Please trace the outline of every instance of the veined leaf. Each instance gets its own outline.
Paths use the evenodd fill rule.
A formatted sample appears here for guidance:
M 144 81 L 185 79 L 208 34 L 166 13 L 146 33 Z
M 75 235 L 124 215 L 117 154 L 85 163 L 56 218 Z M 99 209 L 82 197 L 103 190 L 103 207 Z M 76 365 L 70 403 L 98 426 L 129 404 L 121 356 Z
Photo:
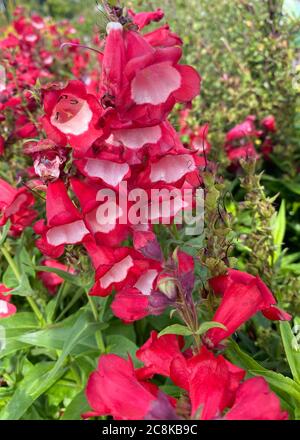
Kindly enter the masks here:
M 234 341 L 230 340 L 227 347 L 226 353 L 230 361 L 239 366 L 243 368 L 250 374 L 254 376 L 261 376 L 265 378 L 267 382 L 271 385 L 275 392 L 281 393 L 285 393 L 291 401 L 289 402 L 293 407 L 295 406 L 292 398 L 298 402 L 298 405 L 300 405 L 300 385 L 293 380 L 279 373 L 274 372 L 267 369 L 262 366 L 250 356 L 242 351 L 238 345 Z
M 79 277 L 68 272 L 63 270 L 51 267 L 45 266 L 36 266 L 35 269 L 38 272 L 45 272 L 54 273 L 59 276 L 66 281 L 80 287 L 82 287 Z
M 49 378 L 49 373 L 53 368 L 54 363 L 52 362 L 37 363 L 26 375 L 22 381 L 18 385 L 18 387 L 8 404 L 4 407 L 0 413 L 0 420 L 19 420 L 36 399 L 55 383 L 59 378 L 65 374 L 66 369 L 62 368 Z
M 167 327 L 161 331 L 160 332 L 158 335 L 158 337 L 160 337 L 167 334 L 173 334 L 178 335 L 189 336 L 193 334 L 193 332 L 187 327 L 183 325 L 179 324 L 174 324 Z
M 205 333 L 209 330 L 213 328 L 220 328 L 224 330 L 227 330 L 226 326 L 218 322 L 212 321 L 209 321 L 202 323 L 196 333 L 197 335 L 201 335 Z
M 61 420 L 79 420 L 81 419 L 81 415 L 91 409 L 88 403 L 85 395 L 85 391 L 83 390 L 75 396 L 66 409 L 63 416 L 62 416 Z
M 284 239 L 286 228 L 286 211 L 285 200 L 282 200 L 280 208 L 274 223 L 273 231 L 272 232 L 274 244 L 276 248 L 274 252 L 274 260 L 276 261 L 279 257 L 281 253 L 283 241 Z
M 293 377 L 296 382 L 300 384 L 300 352 L 295 350 L 293 343 L 296 337 L 292 332 L 289 322 L 283 321 L 279 323 L 282 340 L 286 355 Z

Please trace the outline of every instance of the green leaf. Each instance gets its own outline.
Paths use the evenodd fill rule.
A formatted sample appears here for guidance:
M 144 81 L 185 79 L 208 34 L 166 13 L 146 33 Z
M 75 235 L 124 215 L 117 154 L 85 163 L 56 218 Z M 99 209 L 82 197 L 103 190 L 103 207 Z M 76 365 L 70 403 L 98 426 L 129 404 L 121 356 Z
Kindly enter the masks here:
M 23 272 L 20 280 L 18 286 L 11 290 L 10 293 L 11 295 L 26 296 L 31 296 L 33 293 L 33 291 L 30 284 L 26 273 L 24 272 Z
M 284 239 L 286 228 L 286 209 L 285 200 L 282 200 L 281 205 L 274 224 L 272 232 L 274 244 L 276 246 L 276 250 L 274 252 L 274 261 L 276 261 L 279 257 L 281 253 L 283 241 Z
M 201 335 L 205 333 L 212 328 L 220 328 L 226 331 L 228 329 L 224 325 L 218 322 L 212 321 L 209 321 L 202 323 L 199 327 L 196 333 L 197 335 Z
M 9 219 L 6 224 L 2 227 L 0 229 L 1 233 L 0 234 L 0 246 L 1 246 L 5 243 L 11 224 L 10 220 Z
M 66 409 L 63 416 L 62 416 L 61 420 L 80 420 L 81 418 L 81 414 L 82 414 L 90 410 L 90 407 L 88 403 L 86 398 L 85 391 L 83 390 L 75 396 Z
M 294 342 L 296 338 L 292 331 L 289 323 L 285 321 L 280 321 L 279 325 L 284 348 L 286 355 L 293 377 L 296 382 L 300 384 L 300 352 L 295 350 L 295 346 Z
M 31 260 L 30 256 L 25 247 L 23 243 L 21 242 L 17 253 L 15 258 L 16 262 L 21 274 L 25 273 L 29 276 L 34 277 L 35 275 L 35 270 Z
M 18 313 L 8 318 L 1 319 L 0 326 L 0 359 L 6 356 L 14 353 L 20 350 L 29 346 L 27 343 L 19 341 L 18 342 L 16 338 L 20 335 L 22 335 L 30 330 L 34 330 L 39 328 L 39 324 L 34 314 L 25 312 L 18 312 Z
M 8 288 L 12 288 L 13 289 L 18 287 L 19 286 L 19 282 L 10 266 L 8 266 L 3 275 L 2 280 L 3 284 L 5 284 Z
M 136 367 L 142 366 L 140 362 L 136 357 L 136 351 L 138 350 L 138 346 L 133 342 L 125 337 L 121 335 L 111 335 L 106 337 L 107 349 L 108 353 L 113 353 L 120 356 L 127 359 L 129 354 L 132 359 L 135 366 Z
M 24 378 L 19 384 L 14 394 L 8 404 L 4 407 L 0 413 L 0 420 L 19 420 L 36 399 L 55 383 L 65 372 L 65 369 L 60 369 L 60 371 L 56 371 L 49 380 L 49 373 L 53 368 L 53 362 L 40 362 L 31 368 Z
M 262 366 L 249 355 L 243 352 L 237 344 L 233 340 L 229 340 L 226 354 L 230 361 L 244 369 L 251 375 L 256 376 L 261 376 L 265 378 L 268 383 L 272 386 L 273 390 L 279 394 L 283 392 L 286 396 L 293 408 L 295 406 L 292 398 L 296 399 L 299 405 L 300 403 L 300 386 L 293 380 L 279 373 L 274 372 L 267 369 Z
M 45 272 L 54 273 L 70 283 L 79 287 L 82 287 L 82 283 L 80 281 L 79 277 L 63 270 L 51 267 L 43 266 L 36 266 L 35 269 L 38 272 Z
M 160 332 L 158 335 L 158 337 L 160 337 L 167 334 L 173 334 L 178 335 L 189 336 L 193 334 L 193 332 L 187 327 L 183 325 L 179 324 L 174 324 L 167 327 L 161 331 Z
M 60 323 L 60 324 L 35 332 L 26 333 L 16 337 L 16 340 L 34 346 L 42 347 L 55 350 L 62 350 L 66 340 L 72 337 L 73 327 L 64 325 L 64 323 Z M 84 338 L 83 338 L 71 349 L 70 354 L 75 355 L 82 355 L 87 353 L 85 352 L 96 351 L 99 349 L 98 348 L 95 336 L 96 331 L 105 328 L 107 324 L 102 324 L 94 322 L 87 322 L 86 332 L 89 334 Z

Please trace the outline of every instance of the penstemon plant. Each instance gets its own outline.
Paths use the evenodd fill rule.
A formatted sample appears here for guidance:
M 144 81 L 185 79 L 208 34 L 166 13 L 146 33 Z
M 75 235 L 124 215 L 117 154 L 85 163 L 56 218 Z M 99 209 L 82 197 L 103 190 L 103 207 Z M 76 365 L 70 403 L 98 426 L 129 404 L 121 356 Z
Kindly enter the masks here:
M 65 419 L 109 417 L 119 420 L 261 419 L 276 420 L 298 418 L 300 402 L 299 357 L 289 323 L 293 316 L 283 310 L 260 272 L 254 274 L 239 270 L 234 254 L 235 234 L 233 221 L 223 202 L 227 189 L 216 164 L 209 160 L 208 124 L 189 132 L 185 118 L 193 100 L 200 92 L 201 78 L 193 67 L 181 63 L 183 41 L 166 24 L 147 32 L 145 27 L 164 18 L 163 10 L 137 13 L 112 2 L 104 2 L 99 7 L 107 25 L 102 36 L 94 38 L 93 48 L 72 39 L 65 41 L 58 29 L 37 16 L 27 21 L 21 8 L 17 10 L 14 25 L 16 32 L 3 39 L 0 46 L 4 58 L 3 71 L 11 82 L 0 84 L 2 137 L 0 147 L 5 162 L 15 164 L 21 156 L 19 177 L 11 171 L 3 172 L 0 181 L 1 268 L 0 303 L 0 419 L 39 418 Z M 288 377 L 265 368 L 239 347 L 236 332 L 260 312 L 260 318 L 278 322 L 291 373 Z M 252 148 L 243 139 L 241 146 L 234 143 L 246 136 L 256 136 L 264 142 L 275 129 L 275 122 L 271 116 L 261 122 L 263 129 L 258 134 L 250 117 L 228 133 L 225 147 L 231 166 L 240 167 L 239 158 L 256 158 Z M 52 71 L 54 52 L 42 50 L 41 39 L 54 34 L 54 46 L 58 47 L 57 72 Z M 182 104 L 180 134 L 171 123 L 170 114 Z M 254 200 L 249 187 L 246 202 Z M 37 77 L 48 79 L 38 83 Z M 182 144 L 181 135 L 188 141 Z

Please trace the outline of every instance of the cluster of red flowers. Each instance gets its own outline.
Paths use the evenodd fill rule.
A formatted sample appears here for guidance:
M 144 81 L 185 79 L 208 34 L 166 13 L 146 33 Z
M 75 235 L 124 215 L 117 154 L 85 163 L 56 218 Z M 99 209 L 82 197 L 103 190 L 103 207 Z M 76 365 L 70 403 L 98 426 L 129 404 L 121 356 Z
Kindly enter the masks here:
M 258 153 L 255 144 L 259 145 L 261 154 L 267 159 L 269 155 L 273 150 L 273 141 L 272 136 L 276 131 L 276 124 L 274 116 L 270 115 L 261 120 L 259 124 L 259 129 L 257 129 L 255 123 L 256 117 L 250 114 L 243 122 L 235 126 L 227 133 L 225 146 L 224 146 L 227 156 L 231 163 L 236 164 L 241 159 L 245 159 L 251 157 L 256 159 L 260 157 L 260 153 Z
M 33 157 L 35 175 L 46 188 L 46 221 L 40 219 L 34 226 L 35 233 L 39 235 L 36 245 L 45 256 L 51 258 L 43 264 L 54 267 L 62 267 L 56 261 L 64 252 L 66 245 L 82 244 L 86 249 L 95 267 L 95 282 L 90 295 L 106 296 L 116 291 L 112 306 L 113 313 L 127 323 L 152 314 L 161 314 L 169 305 L 197 320 L 192 294 L 194 287 L 194 258 L 181 251 L 175 251 L 172 257 L 165 259 L 151 222 L 140 225 L 118 221 L 123 214 L 121 207 L 106 225 L 97 220 L 104 201 L 98 193 L 104 189 L 117 191 L 119 200 L 124 196 L 120 184 L 125 182 L 129 189 L 142 188 L 148 193 L 154 188 L 181 191 L 196 188 L 201 180 L 200 169 L 206 162 L 203 152 L 210 148 L 206 138 L 208 126 L 200 128 L 193 138 L 192 147 L 184 146 L 167 117 L 177 102 L 189 104 L 200 91 L 200 77 L 192 67 L 180 64 L 182 40 L 165 25 L 149 33 L 140 32 L 146 25 L 163 17 L 162 11 L 135 14 L 131 10 L 125 17 L 121 8 L 111 8 L 105 41 L 100 42 L 99 59 L 100 83 L 71 80 L 67 84 L 53 83 L 42 88 L 44 114 L 40 124 L 47 137 L 37 142 L 27 142 L 25 152 Z M 218 418 L 285 419 L 288 415 L 280 410 L 279 401 L 262 378 L 243 380 L 246 372 L 228 362 L 222 355 L 214 356 L 213 350 L 222 349 L 222 341 L 230 336 L 247 320 L 260 310 L 269 319 L 290 319 L 289 315 L 277 308 L 274 296 L 260 279 L 245 273 L 228 269 L 228 273 L 210 280 L 212 288 L 222 299 L 213 319 L 224 326 L 210 329 L 202 338 L 202 348 L 181 352 L 183 342 L 171 334 L 158 338 L 154 332 L 149 341 L 137 352 L 137 356 L 144 364 L 143 368 L 135 370 L 130 359 L 125 360 L 114 355 L 105 355 L 100 358 L 98 370 L 91 375 L 87 389 L 87 396 L 93 411 L 92 415 L 111 415 L 116 419 L 135 419 Z M 32 222 L 36 214 L 32 209 L 33 197 L 26 189 L 17 190 L 1 180 L 0 208 L 2 225 L 10 220 L 17 233 Z M 15 24 L 20 37 L 8 36 L 5 43 L 20 48 L 20 54 L 27 53 L 31 76 L 26 72 L 22 84 L 34 84 L 36 79 L 29 48 L 38 41 L 44 21 L 35 19 L 30 26 L 20 18 Z M 163 393 L 150 380 L 156 373 L 168 377 L 184 392 L 179 402 Z M 61 281 L 59 277 L 43 277 L 52 294 Z M 9 315 L 9 302 L 1 297 L 0 310 Z M 30 124 L 22 110 L 22 127 Z M 241 138 L 231 133 L 228 142 Z M 124 239 L 133 245 L 123 246 Z M 156 217 L 160 220 L 162 215 L 159 209 Z M 30 108 L 30 98 L 25 107 Z M 184 206 L 182 200 L 178 209 Z
M 154 331 L 149 340 L 138 350 L 136 357 L 146 365 L 141 369 L 134 370 L 131 359 L 125 360 L 114 355 L 104 355 L 100 357 L 98 368 L 91 376 L 87 388 L 87 397 L 93 411 L 85 416 L 111 415 L 116 419 L 160 419 L 193 418 L 210 419 L 223 418 L 228 420 L 239 419 L 287 419 L 287 413 L 280 410 L 279 400 L 270 390 L 265 380 L 260 377 L 244 381 L 245 371 L 232 364 L 221 355 L 214 356 L 213 351 L 222 348 L 221 342 L 227 338 L 256 313 L 260 311 L 270 320 L 288 320 L 292 317 L 277 307 L 275 298 L 260 278 L 238 271 L 229 269 L 227 274 L 209 280 L 215 294 L 223 296 L 221 302 L 212 320 L 224 324 L 224 328 L 212 328 L 203 337 L 200 352 L 193 353 L 190 349 L 181 353 L 184 343 L 174 335 L 166 335 L 159 338 Z M 148 381 L 156 374 L 171 378 L 174 384 L 186 391 L 181 399 L 177 400 L 162 393 L 157 386 Z M 189 285 L 188 279 L 193 279 L 193 268 L 192 259 L 183 254 L 177 258 L 181 261 L 177 276 L 177 286 L 181 282 L 181 288 L 185 288 L 185 294 L 189 296 L 193 286 Z M 129 399 L 133 394 L 136 399 Z
M 224 146 L 224 150 L 233 170 L 235 169 L 241 159 L 253 158 L 257 159 L 262 155 L 266 160 L 273 151 L 274 145 L 274 135 L 277 130 L 275 119 L 273 115 L 267 116 L 257 123 L 257 118 L 253 115 L 248 115 L 244 121 L 238 124 L 228 131 L 226 135 L 226 140 Z M 186 108 L 180 112 L 179 117 L 180 134 L 185 142 L 185 145 L 196 151 L 204 157 L 208 155 L 211 149 L 211 145 L 208 140 L 209 124 L 205 124 L 194 129 L 192 129 L 188 122 L 191 110 L 190 108 Z M 259 146 L 259 151 L 256 150 Z
M 47 257 L 58 258 L 63 254 L 65 245 L 82 243 L 86 248 L 95 266 L 96 280 L 90 295 L 108 296 L 114 288 L 118 292 L 113 303 L 113 312 L 127 322 L 142 318 L 150 313 L 161 313 L 171 300 L 157 288 L 158 276 L 166 267 L 159 244 L 150 224 L 135 225 L 128 220 L 122 224 L 117 220 L 122 216 L 121 207 L 107 225 L 96 221 L 104 201 L 98 195 L 104 188 L 116 190 L 119 200 L 123 197 L 120 183 L 126 183 L 128 189 L 141 188 L 150 193 L 152 188 L 179 189 L 192 188 L 199 184 L 198 165 L 202 162 L 195 152 L 183 147 L 177 134 L 167 118 L 176 102 L 190 102 L 200 91 L 200 77 L 192 67 L 178 64 L 182 53 L 180 39 L 165 26 L 143 36 L 139 31 L 145 25 L 162 17 L 162 12 L 158 11 L 153 14 L 129 14 L 123 26 L 119 21 L 109 22 L 106 39 L 101 44 L 103 51 L 99 56 L 101 67 L 101 77 L 97 94 L 88 89 L 83 82 L 76 80 L 69 81 L 67 85 L 51 84 L 43 89 L 43 104 L 46 111 L 41 123 L 48 139 L 26 143 L 25 151 L 33 156 L 36 174 L 47 184 L 46 200 L 47 222 L 41 220 L 35 224 L 34 231 L 42 236 L 37 240 L 37 246 Z M 72 178 L 62 170 L 70 152 L 68 145 L 72 148 Z M 131 236 L 134 248 L 122 246 L 122 242 Z M 79 210 L 73 203 L 74 194 L 80 206 Z
M 53 24 L 50 20 L 45 20 L 38 15 L 32 15 L 30 18 L 26 17 L 22 7 L 18 7 L 14 12 L 15 18 L 10 29 L 3 29 L 4 37 L 0 42 L 0 125 L 2 129 L 0 137 L 0 155 L 4 154 L 5 146 L 13 145 L 18 139 L 33 138 L 38 136 L 39 130 L 37 113 L 39 107 L 31 92 L 37 81 L 50 81 L 55 79 L 57 69 L 66 64 L 65 59 L 72 68 L 72 73 L 78 77 L 84 76 L 89 62 L 89 53 L 82 54 L 71 46 L 67 49 L 69 55 L 66 59 L 64 53 L 58 50 L 63 42 L 74 44 L 79 43 L 78 39 L 73 37 L 76 31 L 68 21 Z
M 113 354 L 100 356 L 97 370 L 91 375 L 87 387 L 87 397 L 94 412 L 86 413 L 85 417 L 104 415 L 111 415 L 117 420 L 143 419 L 148 420 L 169 420 L 192 419 L 210 420 L 214 419 L 237 420 L 280 420 L 287 419 L 287 412 L 281 410 L 279 398 L 271 392 L 265 380 L 260 377 L 245 380 L 245 371 L 229 362 L 221 355 L 215 355 L 204 346 L 195 354 L 188 350 L 182 352 L 184 341 L 174 335 L 166 335 L 158 338 L 156 332 L 152 332 L 150 338 L 136 353 L 137 358 L 143 363 L 144 367 L 135 369 L 130 358 L 126 360 Z M 158 386 L 148 380 L 156 375 L 167 377 L 182 390 L 182 397 L 178 400 L 163 393 Z

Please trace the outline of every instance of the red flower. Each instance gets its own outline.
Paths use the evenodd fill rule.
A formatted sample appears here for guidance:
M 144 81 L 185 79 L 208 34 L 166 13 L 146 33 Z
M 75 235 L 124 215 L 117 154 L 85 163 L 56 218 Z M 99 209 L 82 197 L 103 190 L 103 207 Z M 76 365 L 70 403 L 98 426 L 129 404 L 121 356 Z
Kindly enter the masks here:
M 141 126 L 151 126 L 156 125 L 162 121 L 177 102 L 189 102 L 200 92 L 200 77 L 194 69 L 188 66 L 183 66 L 178 64 L 181 54 L 181 49 L 177 47 L 155 49 L 149 44 L 136 32 L 123 30 L 122 26 L 118 23 L 109 24 L 102 66 L 102 102 L 105 107 L 115 108 L 117 115 L 116 124 L 124 123 Z
M 2 284 L 0 284 L 0 318 L 6 318 L 16 313 L 16 307 L 12 304 L 10 303 L 11 295 L 6 294 L 12 290 L 7 288 Z
M 152 419 L 158 405 L 160 408 L 159 418 L 164 419 L 165 414 L 172 414 L 172 408 L 169 401 L 162 393 L 158 394 L 157 388 L 149 386 L 138 380 L 135 373 L 131 360 L 125 360 L 113 354 L 100 356 L 97 370 L 91 374 L 87 386 L 86 393 L 88 401 L 94 411 L 85 415 L 87 417 L 105 415 L 112 415 L 115 420 L 129 420 Z
M 36 212 L 31 208 L 34 203 L 34 198 L 30 192 L 25 188 L 16 189 L 2 179 L 0 179 L 0 226 L 3 226 L 10 218 L 11 224 L 11 233 L 14 235 L 19 235 L 26 226 L 30 225 L 36 216 Z
M 52 140 L 48 139 L 44 139 L 38 142 L 27 142 L 24 146 L 24 153 L 32 156 L 34 163 L 34 170 L 37 175 L 42 178 L 43 182 L 54 181 L 60 177 L 61 169 L 66 160 L 66 154 L 65 149 L 56 145 Z
M 151 23 L 152 21 L 157 22 L 161 20 L 164 16 L 164 11 L 158 8 L 156 11 L 150 12 L 145 12 L 135 13 L 134 11 L 130 9 L 128 10 L 129 16 L 131 16 L 133 19 L 134 24 L 136 24 L 140 30 Z
M 49 138 L 57 142 L 57 138 L 61 140 L 58 144 L 63 144 L 68 140 L 71 146 L 83 153 L 90 147 L 95 140 L 103 136 L 103 130 L 97 126 L 99 120 L 102 114 L 102 109 L 96 97 L 86 92 L 86 87 L 82 82 L 73 80 L 68 83 L 66 87 L 52 86 L 44 90 L 44 98 L 43 102 L 46 115 L 44 118 L 44 128 L 47 133 Z
M 168 24 L 165 24 L 165 25 L 148 33 L 143 35 L 144 38 L 151 46 L 156 47 L 166 47 L 181 46 L 183 43 L 182 39 L 176 34 L 170 31 L 170 28 Z
M 3 137 L 3 136 L 0 135 L 0 156 L 4 155 L 5 147 L 5 141 Z
M 172 303 L 167 296 L 160 292 L 155 290 L 156 281 L 158 274 L 158 270 L 150 267 L 150 269 L 146 270 L 144 274 L 141 275 L 135 283 L 133 287 L 126 287 L 115 295 L 114 300 L 111 306 L 113 313 L 119 318 L 128 323 L 141 319 L 149 315 L 159 315 L 163 313 L 166 308 L 172 304 Z
M 237 162 L 241 159 L 246 159 L 251 158 L 258 159 L 259 155 L 256 150 L 252 142 L 247 143 L 247 144 L 237 147 L 228 148 L 227 151 L 227 155 L 228 159 L 232 162 Z
M 241 384 L 237 390 L 235 402 L 224 418 L 227 420 L 287 420 L 288 416 L 287 412 L 283 412 L 280 407 L 280 402 L 276 395 L 272 393 L 266 381 L 261 377 L 257 377 L 248 380 Z
M 58 258 L 64 252 L 64 245 L 71 244 L 81 243 L 85 237 L 89 234 L 89 232 L 84 223 L 82 216 L 70 199 L 64 184 L 62 181 L 58 180 L 55 182 L 49 184 L 47 191 L 46 209 L 47 217 L 47 225 L 44 225 L 42 222 L 38 222 L 35 226 L 36 233 L 43 235 L 36 243 L 41 252 L 53 258 Z
M 234 332 L 245 322 L 260 310 L 268 319 L 285 320 L 290 320 L 291 316 L 275 306 L 276 300 L 271 292 L 259 277 L 255 277 L 249 274 L 235 270 L 229 269 L 227 275 L 216 277 L 209 281 L 216 294 L 222 294 L 222 300 L 212 320 L 222 323 L 227 329 L 214 328 L 208 331 L 204 338 L 206 344 L 213 347 L 218 345 L 220 342 L 228 337 Z
M 91 295 L 100 296 L 107 296 L 111 293 L 113 289 L 121 290 L 125 287 L 133 287 L 138 281 L 141 276 L 149 267 L 149 263 L 141 254 L 130 248 L 126 247 L 116 248 L 114 249 L 103 246 L 97 246 L 95 242 L 91 239 L 85 242 L 85 246 L 91 258 L 96 271 L 95 276 L 95 284 L 90 293 Z
M 270 115 L 266 117 L 261 121 L 261 125 L 268 131 L 271 132 L 275 132 L 277 131 L 275 118 L 274 117 L 273 115 Z
M 240 139 L 245 137 L 254 136 L 256 135 L 256 129 L 254 124 L 255 118 L 256 120 L 255 116 L 250 115 L 241 123 L 237 125 L 233 128 L 227 133 L 226 138 L 227 142 L 231 142 L 235 140 Z
M 181 350 L 184 346 L 184 342 L 183 338 L 179 338 L 175 335 L 166 335 L 159 338 L 158 339 L 156 331 L 152 331 L 150 337 L 142 347 L 137 351 L 136 356 L 145 366 L 137 370 L 138 377 L 145 379 L 152 378 L 155 374 L 159 374 L 168 377 L 171 375 L 170 371 L 171 365 L 174 359 L 179 358 L 184 360 Z
M 80 181 L 79 179 L 72 179 L 71 184 L 74 192 L 80 203 L 81 208 L 85 224 L 87 228 L 91 233 L 98 244 L 102 244 L 105 246 L 111 246 L 113 247 L 120 246 L 121 242 L 126 239 L 129 233 L 129 226 L 126 224 L 119 224 L 119 220 L 123 213 L 121 209 L 117 204 L 112 211 L 111 215 L 107 214 L 104 218 L 99 210 L 104 206 L 104 212 L 106 209 L 104 204 L 106 200 L 99 199 L 98 194 L 101 189 L 103 190 L 104 186 Z M 109 172 L 109 166 L 113 163 L 108 161 L 108 166 L 103 167 L 103 172 Z M 112 172 L 111 176 L 117 177 Z
M 287 412 L 281 411 L 279 398 L 272 393 L 264 379 L 260 377 L 244 381 L 246 372 L 240 368 L 232 364 L 221 355 L 216 356 L 203 346 L 197 356 L 189 352 L 180 353 L 184 342 L 174 335 L 165 335 L 157 338 L 157 332 L 152 332 L 150 338 L 136 353 L 137 358 L 143 362 L 145 366 L 135 371 L 130 363 L 113 355 L 101 356 L 97 372 L 91 375 L 87 390 L 88 399 L 95 412 L 88 415 L 106 415 L 110 414 L 119 419 L 134 417 L 159 420 L 168 414 L 168 418 L 175 419 L 176 415 L 169 405 L 176 406 L 176 402 L 158 392 L 157 387 L 150 383 L 145 381 L 158 374 L 171 378 L 174 383 L 185 390 L 189 398 L 185 410 L 185 418 L 189 419 L 194 418 L 204 420 L 208 420 L 224 418 L 230 420 L 246 419 L 251 420 L 280 420 L 287 419 Z M 141 390 L 140 384 L 158 399 L 149 406 L 148 400 Z M 140 412 L 134 405 L 138 401 Z M 137 398 L 127 401 L 133 395 Z M 157 407 L 161 407 L 161 412 L 157 411 Z

